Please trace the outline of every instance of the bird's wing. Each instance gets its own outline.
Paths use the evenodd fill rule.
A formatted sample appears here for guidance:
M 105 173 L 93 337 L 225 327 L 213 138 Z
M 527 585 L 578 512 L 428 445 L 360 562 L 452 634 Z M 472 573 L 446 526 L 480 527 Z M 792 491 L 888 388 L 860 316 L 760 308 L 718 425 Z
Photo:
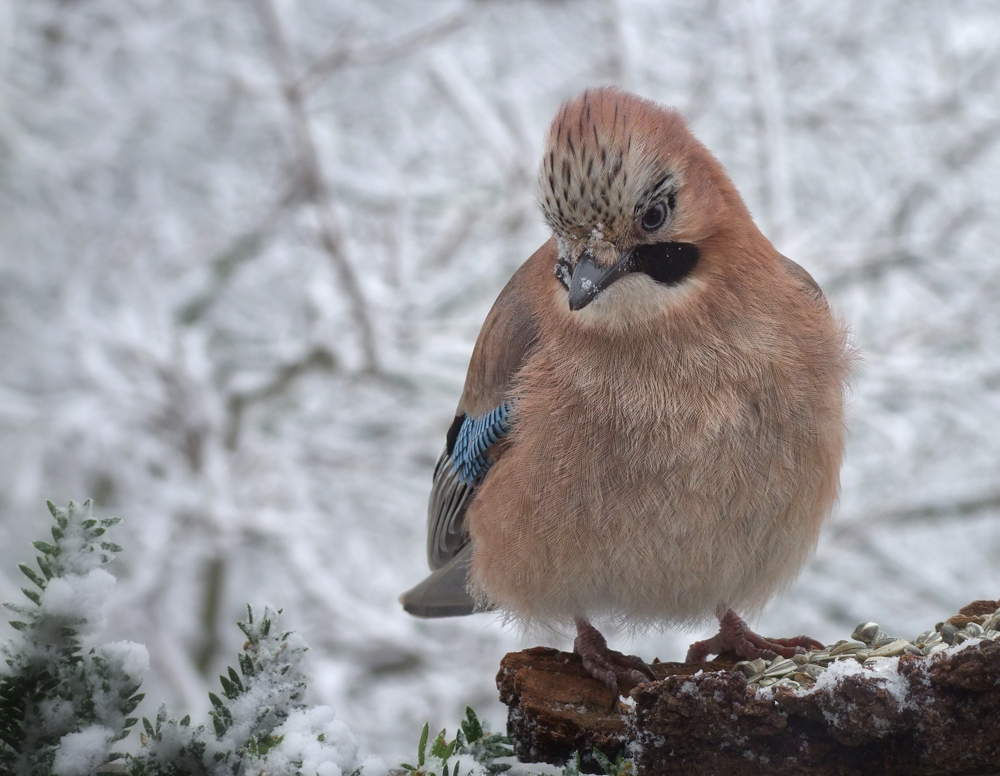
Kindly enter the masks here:
M 449 433 L 447 443 L 436 464 L 428 510 L 428 561 L 431 569 L 438 569 L 450 562 L 467 541 L 464 520 L 465 511 L 476 489 L 501 451 L 494 447 L 509 431 L 513 413 L 513 400 L 505 399 L 501 404 L 478 416 L 470 416 L 463 413 L 456 416 Z
M 434 573 L 421 584 L 403 594 L 401 600 L 406 610 L 419 616 L 447 616 L 472 613 L 475 604 L 464 588 L 470 553 L 465 517 L 467 509 L 486 473 L 502 452 L 502 445 L 497 444 L 509 430 L 514 421 L 515 401 L 510 392 L 513 380 L 535 343 L 538 331 L 536 312 L 541 289 L 533 289 L 533 281 L 546 264 L 550 275 L 556 259 L 555 245 L 551 240 L 531 257 L 514 275 L 500 294 L 482 327 L 471 359 L 464 390 L 446 440 L 446 445 L 436 465 L 428 508 L 428 562 Z M 459 604 L 464 595 L 464 608 Z
M 556 252 L 543 249 L 528 260 L 513 276 L 495 302 L 481 329 L 470 363 L 462 396 L 434 473 L 434 482 L 428 508 L 428 560 L 432 569 L 438 569 L 451 560 L 467 540 L 464 517 L 468 504 L 490 465 L 498 457 L 500 450 L 494 446 L 508 431 L 513 420 L 513 399 L 509 394 L 511 383 L 537 338 L 536 305 L 537 293 L 533 293 L 531 279 L 537 276 L 538 263 L 548 261 L 554 266 Z
M 813 278 L 808 271 L 795 262 L 780 254 L 778 255 L 786 272 L 793 277 L 800 281 L 810 293 L 820 300 L 825 301 L 825 297 L 819 285 Z

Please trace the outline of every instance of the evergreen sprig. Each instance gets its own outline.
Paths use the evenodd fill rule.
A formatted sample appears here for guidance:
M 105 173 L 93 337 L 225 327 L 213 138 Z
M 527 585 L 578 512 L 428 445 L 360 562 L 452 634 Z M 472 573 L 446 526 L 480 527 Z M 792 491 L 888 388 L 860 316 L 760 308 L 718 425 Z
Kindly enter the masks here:
M 501 758 L 514 757 L 510 739 L 502 734 L 488 732 L 484 727 L 471 707 L 466 707 L 466 718 L 461 724 L 454 739 L 448 740 L 445 728 L 432 740 L 428 754 L 429 723 L 425 724 L 418 744 L 417 755 L 417 766 L 402 762 L 401 767 L 415 776 L 460 776 L 460 763 L 456 761 L 449 770 L 448 760 L 456 755 L 469 755 L 484 773 L 494 776 L 503 773 L 513 767 L 508 763 L 496 762 Z M 470 768 L 467 774 L 475 772 Z
M 633 772 L 633 764 L 631 760 L 626 758 L 623 753 L 619 753 L 616 759 L 612 761 L 602 752 L 598 749 L 594 749 L 591 754 L 601 767 L 606 776 L 632 776 Z M 579 772 L 579 763 L 577 763 L 577 775 Z
M 265 607 L 263 617 L 256 619 L 252 608 L 247 606 L 247 620 L 237 623 L 247 640 L 238 658 L 239 671 L 231 667 L 220 678 L 222 693 L 209 692 L 211 728 L 204 724 L 192 727 L 189 715 L 178 721 L 170 718 L 165 706 L 161 706 L 154 722 L 143 718 L 142 751 L 128 757 L 129 772 L 135 776 L 174 776 L 181 773 L 204 774 L 238 773 L 250 763 L 262 761 L 272 749 L 281 744 L 283 737 L 274 732 L 292 713 L 305 708 L 302 702 L 306 686 L 300 663 L 307 647 L 291 632 L 278 632 L 272 628 L 273 620 L 281 611 L 274 612 Z
M 102 569 L 122 548 L 104 537 L 108 529 L 121 521 L 117 518 L 93 519 L 89 500 L 80 505 L 70 502 L 67 510 L 46 502 L 56 525 L 51 526 L 52 541 L 35 541 L 37 571 L 26 563 L 18 567 L 33 587 L 21 588 L 28 603 L 3 603 L 17 618 L 10 623 L 18 633 L 0 646 L 8 670 L 0 677 L 0 770 L 6 773 L 43 774 L 51 768 L 63 737 L 89 730 L 105 740 L 107 760 L 116 757 L 109 751 L 113 742 L 125 737 L 138 720 L 130 716 L 144 696 L 137 692 L 143 678 L 126 665 L 131 646 L 110 645 L 83 651 L 80 636 L 95 626 L 89 619 L 101 613 L 105 594 L 114 580 Z M 91 596 L 81 605 L 75 605 L 74 593 L 81 590 Z
M 4 604 L 17 615 L 14 638 L 0 645 L 8 669 L 0 675 L 0 773 L 21 776 L 47 776 L 66 767 L 65 752 L 72 751 L 73 772 L 93 770 L 108 762 L 125 757 L 120 770 L 131 776 L 234 776 L 241 773 L 301 774 L 305 747 L 314 762 L 337 762 L 349 776 L 363 776 L 354 751 L 343 748 L 342 735 L 327 736 L 339 723 L 330 707 L 307 708 L 303 702 L 306 686 L 302 666 L 306 645 L 296 634 L 276 628 L 278 611 L 266 607 L 259 619 L 248 605 L 246 621 L 237 623 L 247 640 L 238 658 L 238 670 L 230 666 L 220 678 L 221 692 L 210 692 L 209 722 L 194 726 L 189 714 L 176 721 L 162 704 L 153 720 L 142 718 L 140 752 L 124 755 L 110 751 L 139 721 L 131 716 L 144 696 L 137 692 L 149 659 L 142 646 L 128 643 L 102 644 L 84 652 L 81 638 L 95 631 L 114 578 L 102 568 L 122 549 L 104 536 L 119 518 L 94 519 L 89 500 L 81 506 L 72 501 L 65 510 L 48 503 L 55 524 L 51 529 L 52 541 L 34 541 L 37 568 L 22 564 L 20 569 L 32 586 L 22 589 L 27 602 Z M 453 740 L 443 730 L 432 739 L 425 724 L 418 747 L 417 765 L 402 765 L 414 776 L 498 776 L 512 767 L 501 760 L 515 755 L 506 736 L 489 732 L 470 707 Z M 574 771 L 568 764 L 564 776 L 579 776 L 579 757 Z M 618 770 L 605 769 L 614 776 L 626 776 L 619 757 Z M 91 765 L 80 766 L 81 752 Z

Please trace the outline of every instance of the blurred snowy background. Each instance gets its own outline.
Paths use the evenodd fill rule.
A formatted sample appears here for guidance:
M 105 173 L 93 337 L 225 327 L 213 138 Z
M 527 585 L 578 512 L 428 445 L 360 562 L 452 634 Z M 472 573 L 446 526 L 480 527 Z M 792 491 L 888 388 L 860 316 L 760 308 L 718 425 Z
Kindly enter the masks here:
M 456 621 L 419 622 L 402 613 L 395 596 L 424 575 L 425 506 L 432 468 L 451 418 L 479 324 L 511 272 L 547 237 L 532 197 L 543 134 L 559 102 L 587 86 L 611 81 L 680 108 L 733 176 L 766 235 L 813 274 L 854 328 L 866 358 L 856 388 L 841 508 L 799 582 L 766 612 L 761 631 L 836 640 L 864 619 L 909 638 L 974 598 L 1000 594 L 1000 3 L 927 0 L 814 2 L 669 0 L 372 0 L 5 0 L 0 12 L 0 599 L 19 597 L 16 567 L 50 523 L 43 499 L 95 498 L 98 515 L 120 514 L 118 581 L 107 637 L 145 642 L 153 659 L 147 697 L 198 714 L 243 640 L 234 624 L 249 603 L 273 602 L 311 645 L 312 701 L 332 704 L 372 751 L 392 760 L 413 750 L 423 722 L 454 728 L 468 703 L 503 728 L 493 678 L 503 652 L 540 641 L 506 630 L 488 614 Z M 695 634 L 668 632 L 614 645 L 677 661 Z

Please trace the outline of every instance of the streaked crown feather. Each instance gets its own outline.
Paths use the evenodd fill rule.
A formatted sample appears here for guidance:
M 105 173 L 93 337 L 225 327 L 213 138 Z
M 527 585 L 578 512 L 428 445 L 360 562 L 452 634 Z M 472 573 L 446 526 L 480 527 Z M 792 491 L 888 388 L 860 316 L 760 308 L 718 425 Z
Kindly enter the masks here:
M 629 233 L 640 214 L 658 201 L 675 195 L 681 183 L 679 172 L 662 143 L 663 136 L 679 130 L 682 135 L 689 136 L 683 120 L 677 112 L 614 88 L 589 91 L 562 106 L 549 132 L 540 172 L 540 203 L 547 222 L 558 235 L 573 239 L 587 239 L 595 229 L 613 240 Z

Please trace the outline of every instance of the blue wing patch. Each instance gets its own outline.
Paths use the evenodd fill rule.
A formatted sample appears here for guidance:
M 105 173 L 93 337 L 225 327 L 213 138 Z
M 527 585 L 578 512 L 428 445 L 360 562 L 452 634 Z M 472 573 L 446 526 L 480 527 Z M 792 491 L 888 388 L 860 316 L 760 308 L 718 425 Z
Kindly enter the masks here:
M 493 462 L 486 454 L 487 449 L 503 437 L 510 429 L 512 417 L 513 405 L 511 401 L 507 400 L 489 412 L 474 418 L 466 417 L 459 429 L 451 455 L 455 472 L 463 483 L 470 486 L 477 485 L 483 478 Z

